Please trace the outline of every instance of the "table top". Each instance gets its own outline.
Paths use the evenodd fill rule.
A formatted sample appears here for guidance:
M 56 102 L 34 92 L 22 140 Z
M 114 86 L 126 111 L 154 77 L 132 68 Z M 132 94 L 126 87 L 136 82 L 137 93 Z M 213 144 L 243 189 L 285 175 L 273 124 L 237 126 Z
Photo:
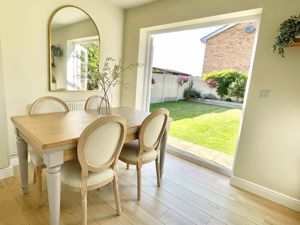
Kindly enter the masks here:
M 11 120 L 24 139 L 29 142 L 33 142 L 34 145 L 41 150 L 45 150 L 71 144 L 77 144 L 79 138 L 83 130 L 92 122 L 97 119 L 95 109 L 88 112 L 84 111 L 72 111 L 64 113 L 54 113 L 35 115 L 31 116 L 27 115 L 11 117 Z M 124 117 L 128 123 L 127 135 L 136 134 L 142 122 L 149 114 L 148 112 L 141 111 L 129 108 L 121 107 L 112 108 L 112 115 L 119 115 Z

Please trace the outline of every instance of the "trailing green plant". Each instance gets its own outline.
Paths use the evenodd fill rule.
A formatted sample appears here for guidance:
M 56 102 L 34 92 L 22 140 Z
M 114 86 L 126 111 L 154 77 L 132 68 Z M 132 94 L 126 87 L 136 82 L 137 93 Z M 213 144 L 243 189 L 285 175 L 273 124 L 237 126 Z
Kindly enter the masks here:
M 195 98 L 199 98 L 201 97 L 201 93 L 193 88 L 193 82 L 191 79 L 191 83 L 190 81 L 189 85 L 184 91 L 183 97 L 186 99 Z
M 244 97 L 244 95 L 246 87 L 247 79 L 241 77 L 237 79 L 232 83 L 230 84 L 229 89 L 229 93 L 231 97 L 236 97 L 236 102 L 240 102 Z
M 278 53 L 279 54 L 283 57 L 285 56 L 286 51 L 286 47 L 290 44 L 294 43 L 296 38 L 296 36 L 300 34 L 300 14 L 298 15 L 294 15 L 289 18 L 281 23 L 278 32 L 279 33 L 275 40 L 275 42 L 273 46 L 273 51 Z
M 222 100 L 224 97 L 229 95 L 229 86 L 238 79 L 245 79 L 247 82 L 247 74 L 234 70 L 225 70 L 221 71 L 217 71 L 209 73 L 203 75 L 203 79 L 206 81 L 209 80 L 213 80 L 218 83 L 218 85 L 216 91 L 219 96 L 220 96 Z

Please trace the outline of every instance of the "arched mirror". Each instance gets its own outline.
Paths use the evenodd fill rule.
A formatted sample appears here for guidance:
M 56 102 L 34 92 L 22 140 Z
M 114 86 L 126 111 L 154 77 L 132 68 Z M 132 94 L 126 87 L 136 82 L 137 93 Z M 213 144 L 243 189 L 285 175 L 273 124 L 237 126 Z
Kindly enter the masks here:
M 49 59 L 49 87 L 50 91 L 81 91 L 94 90 L 98 88 L 98 81 L 97 77 L 99 69 L 100 51 L 100 41 L 99 32 L 93 20 L 86 12 L 79 8 L 74 6 L 65 6 L 56 10 L 52 15 L 49 22 L 48 29 L 49 41 L 48 45 Z

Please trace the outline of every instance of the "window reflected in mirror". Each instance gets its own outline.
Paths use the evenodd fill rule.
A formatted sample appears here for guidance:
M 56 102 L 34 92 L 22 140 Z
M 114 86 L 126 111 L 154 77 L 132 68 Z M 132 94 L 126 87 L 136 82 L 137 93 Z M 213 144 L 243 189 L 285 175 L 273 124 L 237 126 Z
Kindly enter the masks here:
M 100 41 L 98 29 L 89 15 L 77 7 L 68 6 L 58 9 L 52 16 L 49 25 L 49 73 L 50 91 L 82 91 L 98 89 L 98 77 L 100 54 Z

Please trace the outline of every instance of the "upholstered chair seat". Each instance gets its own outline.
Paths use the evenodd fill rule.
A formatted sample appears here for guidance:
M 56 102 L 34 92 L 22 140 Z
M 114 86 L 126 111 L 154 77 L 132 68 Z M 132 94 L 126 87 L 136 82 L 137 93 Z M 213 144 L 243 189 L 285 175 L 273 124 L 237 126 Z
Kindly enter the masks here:
M 127 162 L 130 164 L 136 164 L 138 161 L 138 157 L 139 145 L 138 141 L 133 141 L 126 144 L 124 144 L 122 151 L 120 155 L 120 160 L 126 162 Z M 143 164 L 146 163 L 153 161 L 157 158 L 158 154 L 156 150 L 154 149 L 152 150 L 146 151 L 141 155 L 141 159 Z
M 61 178 L 63 183 L 73 189 L 77 189 L 78 193 L 81 189 L 81 167 L 78 161 L 79 160 L 71 160 L 73 161 L 69 161 L 65 162 L 62 168 L 61 173 Z M 99 187 L 103 186 L 105 184 L 109 183 L 114 179 L 115 173 L 113 169 L 112 168 L 108 168 L 100 172 L 90 172 L 88 173 L 87 182 L 87 190 L 92 190 Z

